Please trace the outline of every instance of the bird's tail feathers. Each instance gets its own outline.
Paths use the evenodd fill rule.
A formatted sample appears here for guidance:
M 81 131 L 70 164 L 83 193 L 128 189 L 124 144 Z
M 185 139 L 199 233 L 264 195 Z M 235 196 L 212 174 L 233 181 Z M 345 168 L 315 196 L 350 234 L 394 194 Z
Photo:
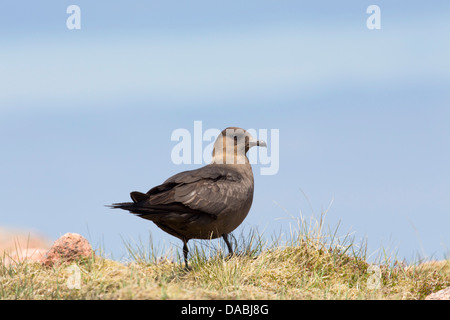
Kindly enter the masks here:
M 134 202 L 125 202 L 121 203 L 114 203 L 110 205 L 106 205 L 107 207 L 115 209 L 119 209 L 130 210 L 136 207 Z
M 152 220 L 158 217 L 154 214 L 158 213 L 153 209 L 148 207 L 144 207 L 137 203 L 131 202 L 125 202 L 121 203 L 115 203 L 111 205 L 106 206 L 115 209 L 121 209 L 126 210 L 141 217 L 145 217 L 148 219 Z M 149 218 L 152 217 L 152 219 Z
M 113 203 L 112 205 L 107 205 L 107 207 L 113 208 L 117 208 L 127 210 L 129 210 L 131 213 L 133 209 L 134 210 L 141 208 L 141 206 L 136 204 L 138 203 L 149 199 L 149 195 L 145 193 L 143 193 L 136 191 L 130 192 L 130 196 L 133 201 L 134 202 L 131 202 Z

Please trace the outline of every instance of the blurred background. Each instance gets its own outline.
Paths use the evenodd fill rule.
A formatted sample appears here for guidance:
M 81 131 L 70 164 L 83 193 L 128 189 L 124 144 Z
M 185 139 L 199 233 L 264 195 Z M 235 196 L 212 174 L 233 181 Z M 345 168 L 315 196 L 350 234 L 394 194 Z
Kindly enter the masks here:
M 202 165 L 175 165 L 171 160 L 171 133 L 179 127 L 193 131 L 194 121 L 202 121 L 203 129 L 233 126 L 260 129 L 280 129 L 280 170 L 276 175 L 264 176 L 259 173 L 260 165 L 254 165 L 255 191 L 253 206 L 247 218 L 236 234 L 256 228 L 269 238 L 274 234 L 289 234 L 289 226 L 297 222 L 292 218 L 317 216 L 328 209 L 324 223 L 333 230 L 339 225 L 338 235 L 352 234 L 356 241 L 368 239 L 368 255 L 375 257 L 383 250 L 392 251 L 399 260 L 442 259 L 450 255 L 450 224 L 450 2 L 446 1 L 271 1 L 113 1 L 2 1 L 0 9 L 0 227 L 36 231 L 53 240 L 67 232 L 78 232 L 115 260 L 127 257 L 126 243 L 147 242 L 151 234 L 155 247 L 181 247 L 180 241 L 164 233 L 150 222 L 104 206 L 116 202 L 129 201 L 129 192 L 135 190 L 145 192 L 177 172 L 197 168 Z M 369 30 L 366 25 L 368 5 L 377 4 L 381 10 L 381 30 Z M 81 29 L 69 30 L 66 25 L 68 5 L 77 4 L 81 10 Z

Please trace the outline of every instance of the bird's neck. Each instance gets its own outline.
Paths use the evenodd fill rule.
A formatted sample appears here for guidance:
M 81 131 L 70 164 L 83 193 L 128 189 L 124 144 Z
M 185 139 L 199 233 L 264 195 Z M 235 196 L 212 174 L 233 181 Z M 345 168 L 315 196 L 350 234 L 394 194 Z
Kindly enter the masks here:
M 249 164 L 249 161 L 247 157 L 244 152 L 227 152 L 229 153 L 223 152 L 217 152 L 214 150 L 211 163 L 220 164 L 227 164 L 234 165 L 245 164 Z

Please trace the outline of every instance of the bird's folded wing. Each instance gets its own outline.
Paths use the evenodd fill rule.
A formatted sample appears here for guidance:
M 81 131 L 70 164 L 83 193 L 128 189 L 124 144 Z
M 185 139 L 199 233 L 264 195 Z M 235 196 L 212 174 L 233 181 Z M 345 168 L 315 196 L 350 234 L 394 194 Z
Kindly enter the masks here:
M 153 205 L 158 205 L 178 203 L 191 209 L 200 211 L 211 215 L 216 216 L 226 209 L 232 211 L 239 210 L 250 197 L 247 186 L 242 182 L 243 178 L 239 173 L 233 170 L 227 170 L 223 168 L 211 167 L 208 166 L 201 169 L 183 172 L 176 175 L 170 178 L 163 184 L 152 189 L 148 193 L 150 196 L 150 203 Z

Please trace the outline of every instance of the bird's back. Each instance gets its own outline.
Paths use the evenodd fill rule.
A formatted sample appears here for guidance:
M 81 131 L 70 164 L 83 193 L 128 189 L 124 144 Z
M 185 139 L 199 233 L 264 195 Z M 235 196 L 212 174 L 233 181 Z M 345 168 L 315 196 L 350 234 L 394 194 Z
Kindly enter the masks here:
M 164 183 L 149 190 L 146 194 L 140 193 L 132 193 L 132 197 L 135 202 L 118 204 L 113 206 L 127 210 L 153 222 L 164 231 L 181 239 L 205 239 L 216 238 L 231 232 L 240 225 L 249 212 L 253 198 L 254 184 L 251 166 L 247 163 L 238 165 L 218 164 L 210 164 L 199 169 L 181 172 L 167 179 Z

